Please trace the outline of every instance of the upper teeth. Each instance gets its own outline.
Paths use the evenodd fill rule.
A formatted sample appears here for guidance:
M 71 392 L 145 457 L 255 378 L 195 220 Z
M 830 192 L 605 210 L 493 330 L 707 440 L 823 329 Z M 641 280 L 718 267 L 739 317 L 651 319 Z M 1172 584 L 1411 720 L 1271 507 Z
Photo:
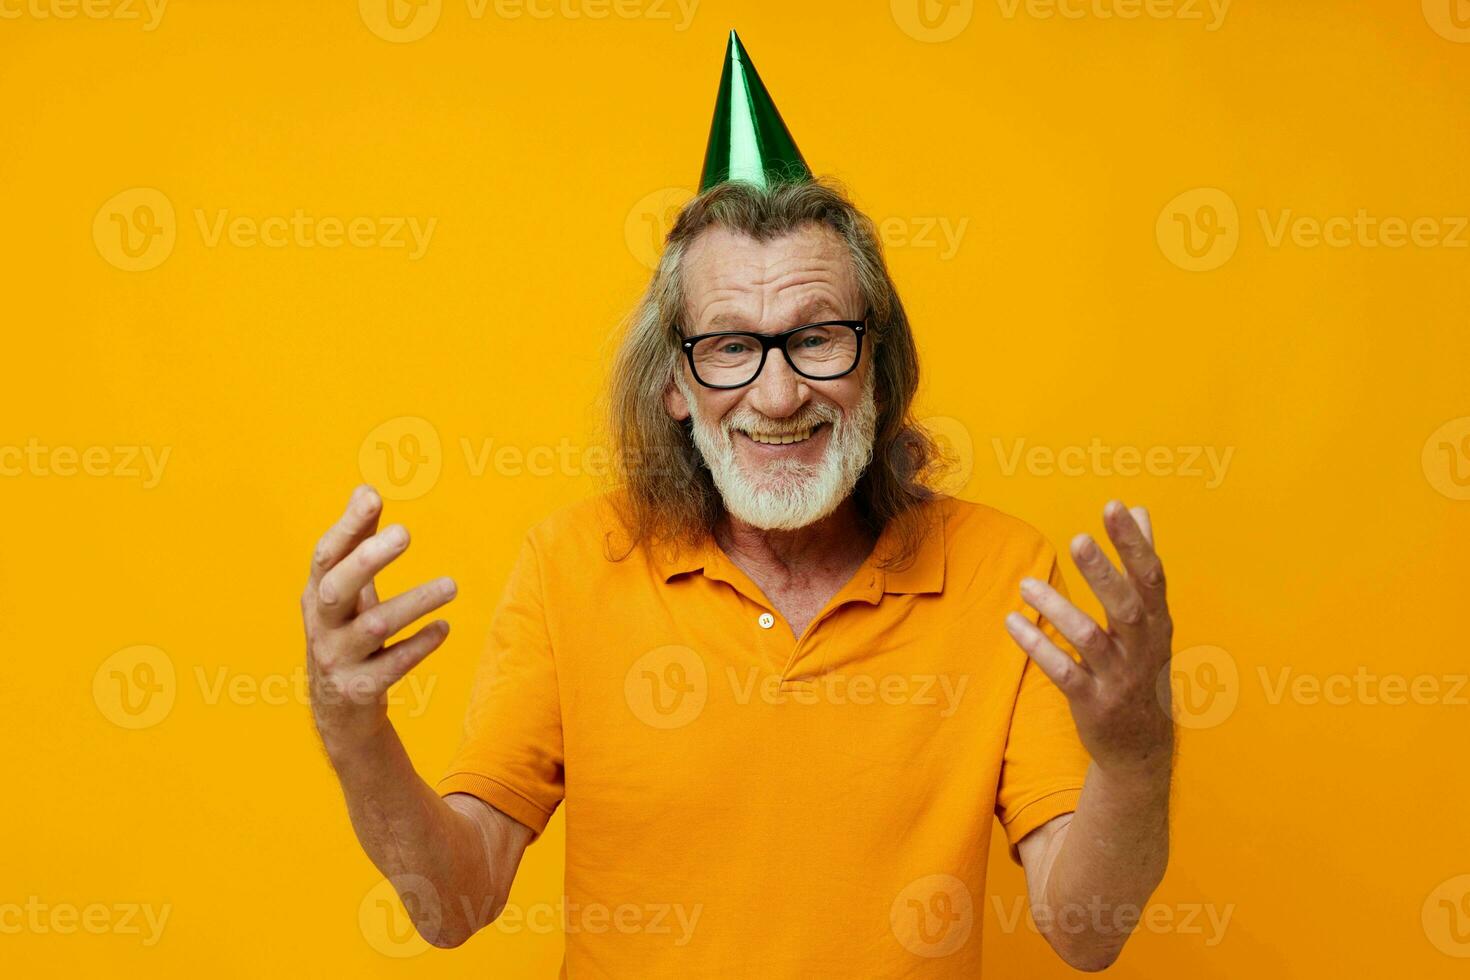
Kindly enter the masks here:
M 812 427 L 789 434 L 783 435 L 766 434 L 755 432 L 747 432 L 748 437 L 757 443 L 772 444 L 788 444 L 803 441 L 809 438 L 812 433 Z

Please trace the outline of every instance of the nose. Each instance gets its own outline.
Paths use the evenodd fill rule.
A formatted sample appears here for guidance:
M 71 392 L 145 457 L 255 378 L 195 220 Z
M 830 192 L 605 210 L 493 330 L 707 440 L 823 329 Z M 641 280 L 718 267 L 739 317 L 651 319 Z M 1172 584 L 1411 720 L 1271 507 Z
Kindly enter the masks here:
M 747 398 L 750 406 L 768 418 L 781 419 L 794 415 L 809 398 L 810 394 L 804 379 L 795 373 L 779 350 L 771 350 L 759 375 L 750 386 Z

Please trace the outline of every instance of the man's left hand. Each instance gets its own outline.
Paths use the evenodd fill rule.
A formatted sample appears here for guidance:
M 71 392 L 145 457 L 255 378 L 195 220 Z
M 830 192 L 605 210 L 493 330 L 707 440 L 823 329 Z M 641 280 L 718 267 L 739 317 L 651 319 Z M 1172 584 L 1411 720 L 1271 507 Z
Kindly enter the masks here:
M 1145 507 L 1128 508 L 1114 499 L 1104 509 L 1104 525 L 1125 569 L 1121 573 L 1089 534 L 1080 534 L 1070 543 L 1073 560 L 1106 611 L 1107 627 L 1102 627 L 1049 584 L 1029 578 L 1021 580 L 1021 597 L 1074 645 L 1083 660 L 1077 662 L 1020 613 L 1012 612 L 1005 621 L 1011 636 L 1066 695 L 1083 744 L 1098 767 L 1111 774 L 1139 774 L 1169 769 L 1174 738 L 1167 685 L 1159 681 L 1171 658 L 1172 624 L 1166 601 L 1163 565 L 1154 549 L 1151 525 Z

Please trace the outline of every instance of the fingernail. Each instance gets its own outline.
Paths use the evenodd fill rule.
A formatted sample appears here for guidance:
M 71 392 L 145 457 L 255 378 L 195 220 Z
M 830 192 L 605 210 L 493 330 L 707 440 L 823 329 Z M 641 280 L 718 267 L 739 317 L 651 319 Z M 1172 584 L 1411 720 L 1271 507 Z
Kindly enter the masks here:
M 1040 583 L 1035 578 L 1025 577 L 1020 582 L 1020 588 L 1023 593 L 1034 593 L 1039 587 Z
M 457 594 L 457 585 L 452 578 L 444 577 L 440 582 L 440 587 L 444 595 L 451 598 Z
M 1024 616 L 1017 612 L 1011 611 L 1005 618 L 1005 624 L 1008 630 L 1015 632 L 1020 632 L 1024 630 L 1028 622 Z
M 401 525 L 393 525 L 382 532 L 382 537 L 386 544 L 395 548 L 403 546 L 407 541 L 407 533 L 405 528 Z
M 1098 549 L 1094 540 L 1089 536 L 1084 536 L 1078 541 L 1077 552 L 1080 557 L 1087 560 L 1092 560 L 1096 558 L 1098 553 Z

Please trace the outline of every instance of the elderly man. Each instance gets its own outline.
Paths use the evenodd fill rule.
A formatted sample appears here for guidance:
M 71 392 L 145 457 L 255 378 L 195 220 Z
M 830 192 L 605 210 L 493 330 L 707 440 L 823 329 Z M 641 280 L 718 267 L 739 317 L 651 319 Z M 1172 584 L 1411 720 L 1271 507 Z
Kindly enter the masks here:
M 399 890 L 424 937 L 440 947 L 460 944 L 501 912 L 523 851 L 566 801 L 566 976 L 976 977 L 980 966 L 979 924 L 993 814 L 1025 872 L 1033 916 L 1050 945 L 1074 968 L 1103 969 L 1115 959 L 1167 865 L 1172 725 L 1157 682 L 1169 664 L 1171 625 L 1146 513 L 1109 502 L 1102 515 L 1122 570 L 1085 534 L 1072 541 L 1071 556 L 1108 615 L 1103 627 L 1068 601 L 1055 551 L 1027 524 L 929 490 L 935 447 L 908 415 L 918 378 L 915 342 L 871 225 L 834 187 L 813 179 L 733 36 L 702 191 L 681 213 L 614 366 L 610 418 L 624 477 L 617 491 L 558 513 L 529 532 L 499 608 L 460 753 L 435 787 L 418 777 L 385 712 L 385 690 L 445 641 L 448 625 L 437 620 L 397 643 L 388 638 L 455 596 L 448 578 L 379 602 L 372 579 L 408 547 L 404 527 L 379 528 L 380 498 L 362 487 L 317 548 L 303 602 L 315 718 L 363 847 Z

